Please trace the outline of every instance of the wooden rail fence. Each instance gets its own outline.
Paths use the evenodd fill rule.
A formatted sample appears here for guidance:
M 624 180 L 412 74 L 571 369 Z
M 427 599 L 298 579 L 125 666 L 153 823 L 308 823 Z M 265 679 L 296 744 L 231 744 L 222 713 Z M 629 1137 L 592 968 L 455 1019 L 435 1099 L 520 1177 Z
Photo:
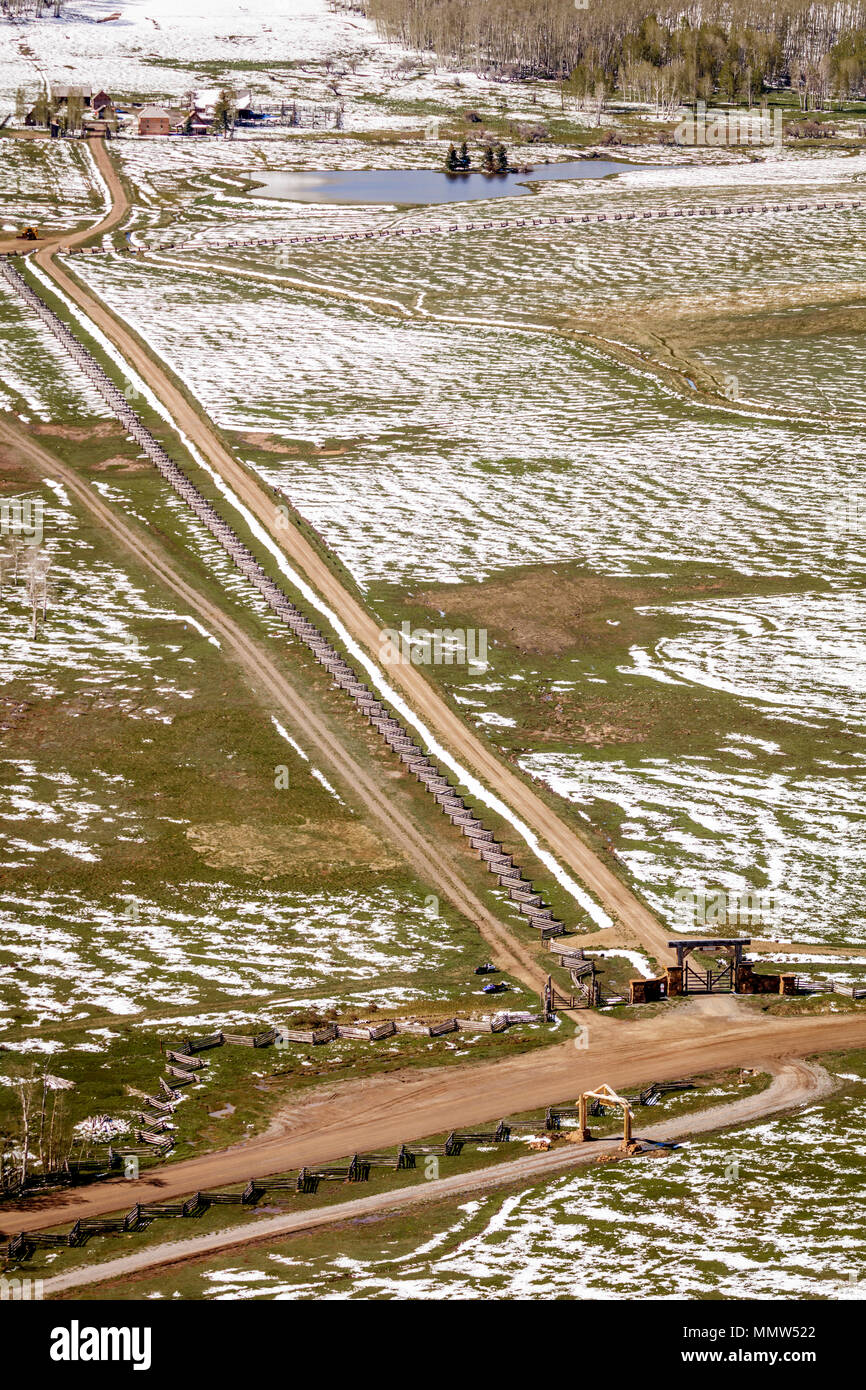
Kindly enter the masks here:
M 126 245 L 121 249 L 124 254 L 140 255 L 172 252 L 208 254 L 214 251 L 280 246 L 305 246 L 344 242 L 378 241 L 391 239 L 404 240 L 426 236 L 600 224 L 702 219 L 731 216 L 829 212 L 860 209 L 865 203 L 859 198 L 812 201 L 797 200 L 784 202 L 684 207 L 667 207 L 617 212 L 611 210 L 571 215 L 493 219 L 448 223 L 427 223 L 411 226 L 386 227 L 348 232 L 331 232 L 267 238 L 227 238 L 209 241 L 167 241 L 146 245 Z M 63 248 L 66 254 L 87 256 L 117 254 L 117 247 Z M 19 251 L 8 252 L 9 256 L 24 255 L 26 247 Z
M 355 703 L 359 712 L 396 753 L 409 772 L 432 794 L 439 798 L 440 809 L 453 820 L 450 803 L 458 800 L 464 813 L 467 809 L 447 776 L 374 692 L 361 681 L 354 669 L 269 576 L 210 501 L 205 498 L 144 425 L 127 400 L 80 341 L 8 262 L 0 260 L 0 275 L 53 334 L 159 472 L 227 552 L 233 562 L 279 619 L 305 644 L 334 681 Z M 523 922 L 537 930 L 544 941 L 566 930 L 528 880 L 474 812 L 469 819 L 455 825 L 500 885 L 505 878 L 508 892 L 502 904 L 516 910 Z M 513 893 L 532 895 L 534 902 L 512 898 Z
M 27 1232 L 17 1235 L 4 1247 L 0 1246 L 0 1256 L 11 1264 L 26 1261 L 38 1250 L 79 1247 L 95 1236 L 135 1233 L 145 1230 L 156 1219 L 194 1219 L 215 1206 L 254 1206 L 262 1200 L 282 1193 L 315 1194 L 323 1181 L 358 1183 L 369 1181 L 374 1168 L 402 1171 L 414 1170 L 419 1159 L 430 1157 L 460 1158 L 466 1146 L 471 1144 L 484 1146 L 509 1142 L 515 1133 L 536 1131 L 540 1125 L 535 1121 L 501 1120 L 494 1130 L 452 1131 L 442 1142 L 401 1144 L 393 1151 L 352 1155 L 347 1163 L 322 1165 L 316 1168 L 302 1167 L 294 1177 L 251 1179 L 241 1191 L 199 1191 L 186 1198 L 159 1203 L 138 1203 L 122 1215 L 77 1220 L 68 1232 Z

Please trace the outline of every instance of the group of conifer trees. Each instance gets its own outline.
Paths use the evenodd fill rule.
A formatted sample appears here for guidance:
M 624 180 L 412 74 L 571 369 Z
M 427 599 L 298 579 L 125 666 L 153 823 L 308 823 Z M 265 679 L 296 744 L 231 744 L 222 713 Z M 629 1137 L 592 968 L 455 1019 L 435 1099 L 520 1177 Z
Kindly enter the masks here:
M 487 174 L 507 174 L 510 168 L 507 150 L 504 144 L 484 143 L 480 169 Z M 449 173 L 469 172 L 472 167 L 472 159 L 467 142 L 463 141 L 459 150 L 454 144 L 450 145 L 445 158 L 445 170 Z

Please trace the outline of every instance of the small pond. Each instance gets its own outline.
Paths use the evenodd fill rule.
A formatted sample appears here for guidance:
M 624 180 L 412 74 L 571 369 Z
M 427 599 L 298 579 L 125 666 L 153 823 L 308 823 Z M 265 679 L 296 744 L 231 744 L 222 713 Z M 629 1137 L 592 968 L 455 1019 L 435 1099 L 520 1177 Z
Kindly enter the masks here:
M 252 192 L 253 197 L 320 203 L 423 205 L 452 203 L 531 194 L 529 185 L 537 181 L 604 178 L 619 173 L 651 167 L 598 158 L 538 165 L 529 173 L 516 172 L 490 176 L 477 172 L 448 175 L 444 171 L 425 169 L 406 169 L 285 173 L 256 176 L 261 185 Z

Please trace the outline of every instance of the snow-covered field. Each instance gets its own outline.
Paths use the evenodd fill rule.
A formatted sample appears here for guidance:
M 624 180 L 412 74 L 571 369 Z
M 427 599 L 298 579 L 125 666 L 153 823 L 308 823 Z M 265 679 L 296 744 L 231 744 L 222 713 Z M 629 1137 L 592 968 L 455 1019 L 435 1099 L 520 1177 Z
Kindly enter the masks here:
M 107 409 L 96 391 L 83 375 L 70 371 L 68 355 L 48 329 L 33 315 L 27 312 L 6 282 L 0 283 L 0 409 L 13 410 L 21 416 L 40 420 L 63 419 L 107 418 Z
M 541 277 L 522 240 L 502 238 L 361 250 L 362 280 L 351 272 L 355 248 L 341 251 L 319 275 L 334 285 L 408 302 L 414 271 L 421 309 L 438 297 L 441 318 L 405 317 L 278 282 L 278 267 L 250 267 L 252 274 L 106 257 L 80 264 L 83 274 L 165 357 L 222 426 L 286 439 L 286 453 L 251 460 L 318 529 L 363 586 L 482 579 L 517 565 L 573 560 L 606 575 L 673 574 L 684 561 L 759 576 L 807 576 L 830 589 L 805 596 L 714 600 L 672 607 L 684 630 L 654 650 L 635 649 L 622 669 L 631 681 L 725 691 L 786 727 L 848 730 L 855 750 L 794 767 L 767 748 L 721 745 L 713 756 L 630 759 L 541 751 L 524 755 L 523 766 L 586 809 L 598 798 L 618 806 L 625 821 L 621 855 L 663 913 L 676 887 L 707 885 L 783 888 L 777 933 L 831 940 L 857 939 L 864 902 L 861 799 L 864 698 L 860 580 L 866 564 L 863 537 L 839 506 L 860 491 L 857 425 L 753 416 L 737 406 L 693 409 L 641 372 L 625 373 L 598 355 L 543 332 L 463 322 L 454 302 L 455 284 L 465 307 L 489 312 L 497 284 L 507 284 L 506 312 L 525 319 L 555 303 L 553 287 L 574 242 L 554 239 Z M 610 275 L 591 291 L 603 299 L 619 272 L 636 299 L 715 285 L 719 293 L 785 281 L 785 248 L 793 230 L 782 218 L 733 226 L 633 228 L 618 249 L 619 229 L 602 229 Z M 804 256 L 790 278 L 805 285 L 821 272 L 855 280 L 862 248 L 843 219 L 833 232 L 840 257 L 829 267 L 817 218 L 797 227 Z M 327 448 L 324 455 L 301 457 L 293 442 Z M 490 725 L 483 701 L 471 714 Z
M 679 760 L 647 757 L 633 763 L 575 753 L 532 753 L 521 759 L 521 766 L 587 811 L 601 803 L 613 804 L 621 814 L 619 856 L 663 919 L 676 929 L 695 934 L 695 924 L 681 920 L 675 895 L 683 890 L 767 893 L 772 904 L 750 931 L 779 940 L 802 939 L 840 943 L 866 943 L 863 921 L 866 906 L 863 793 L 866 776 L 866 754 L 855 754 L 835 772 L 821 768 L 807 774 L 778 757 L 775 771 L 740 763 L 729 747 L 711 755 L 684 756 Z
M 76 265 L 92 286 L 121 312 L 169 363 L 223 428 L 270 432 L 289 440 L 341 450 L 337 457 L 275 459 L 267 471 L 327 539 L 363 586 L 378 578 L 401 583 L 478 578 L 516 564 L 578 558 L 606 573 L 635 573 L 683 560 L 727 564 L 744 573 L 844 577 L 849 562 L 835 553 L 839 489 L 857 485 L 856 430 L 841 425 L 792 427 L 769 418 L 754 419 L 734 407 L 693 411 L 647 376 L 620 371 L 599 355 L 547 334 L 461 322 L 409 321 L 277 284 L 119 258 L 96 258 Z
M 120 1017 L 146 1010 L 199 1013 L 205 1008 L 213 1021 L 214 1001 L 224 997 L 232 1010 L 243 999 L 244 1017 L 257 1014 L 261 1001 L 279 995 L 289 1013 L 314 1001 L 319 1008 L 374 999 L 381 1007 L 399 1007 L 448 998 L 448 990 L 436 987 L 437 973 L 465 948 L 446 921 L 437 921 L 434 933 L 422 900 L 386 887 L 373 894 L 327 891 L 287 894 L 253 886 L 244 894 L 228 884 L 174 883 L 174 907 L 129 892 L 94 901 L 87 894 L 44 890 L 38 899 L 9 892 L 0 896 L 0 934 L 16 948 L 0 951 L 0 1018 L 22 1024 L 86 1021 L 100 1012 Z
M 23 225 L 35 225 L 44 230 L 70 226 L 94 218 L 103 208 L 103 191 L 88 150 L 83 144 L 70 141 L 38 141 L 3 139 L 0 143 L 0 233 L 18 232 Z
M 854 293 L 864 274 L 863 210 L 808 215 L 800 214 L 739 215 L 735 218 L 566 227 L 511 230 L 348 245 L 340 243 L 250 251 L 239 265 L 260 275 L 281 265 L 285 274 L 356 293 L 391 297 L 410 308 L 442 315 L 454 314 L 454 286 L 460 284 L 462 314 L 511 322 L 542 314 L 560 323 L 567 316 L 625 301 L 636 308 L 653 303 L 715 306 L 720 296 L 746 308 L 754 292 L 797 290 L 833 282 L 848 283 Z M 503 216 L 543 216 L 588 211 L 692 205 L 702 200 L 686 170 L 663 168 L 647 174 L 622 172 L 611 182 L 577 181 L 541 185 L 528 208 L 510 203 L 451 205 L 445 217 L 435 209 L 415 211 L 400 219 L 400 225 L 448 220 L 449 224 Z M 292 224 L 281 227 L 276 217 L 244 225 L 256 210 L 247 203 L 245 213 L 224 212 L 233 233 L 264 237 L 336 229 L 349 221 L 364 227 L 377 225 L 373 210 L 332 209 L 314 215 L 297 205 L 288 205 Z M 786 166 L 801 196 L 821 199 L 821 185 L 811 181 L 823 166 L 814 160 L 808 166 Z M 733 196 L 750 199 L 755 186 L 740 188 L 723 178 L 714 181 L 705 201 L 715 207 Z M 218 222 L 195 229 L 203 244 L 222 235 Z M 857 187 L 840 173 L 832 183 L 841 196 L 852 196 Z M 751 397 L 749 372 L 741 373 L 741 395 Z M 791 351 L 779 362 L 780 376 L 791 363 Z
M 233 704 L 220 669 L 219 643 L 196 618 L 169 604 L 104 551 L 104 540 L 71 504 L 62 484 L 43 487 L 41 525 L 45 552 L 50 556 L 48 616 L 31 639 L 23 585 L 14 583 L 8 549 L 0 621 L 0 696 L 4 718 L 24 697 L 23 716 L 45 731 L 47 747 L 29 730 L 26 755 L 17 732 L 5 734 L 0 762 L 0 845 L 7 877 L 0 895 L 0 1036 L 15 1026 L 86 1020 L 101 1011 L 121 1016 L 149 1009 L 213 1008 L 219 999 L 245 1000 L 247 1017 L 260 998 L 278 993 L 293 1007 L 347 995 L 393 1007 L 448 997 L 456 965 L 470 978 L 475 939 L 446 912 L 432 916 L 419 884 L 390 873 L 400 863 L 387 853 L 361 889 L 327 884 L 327 870 L 316 870 L 317 890 L 289 890 L 219 873 L 163 885 L 155 862 L 152 889 L 142 888 L 139 863 L 147 846 L 159 842 L 158 862 L 202 820 L 202 812 L 177 807 L 177 777 L 194 793 L 198 779 L 193 762 L 165 764 L 166 787 L 157 801 L 146 793 L 145 763 L 158 757 L 162 733 L 180 720 L 192 739 L 207 739 L 211 719 L 223 727 Z M 343 803 L 304 748 L 261 711 L 253 746 L 265 749 L 263 774 L 271 784 L 277 762 L 291 768 L 287 826 L 314 814 L 347 816 Z M 214 541 L 196 528 L 177 499 L 148 498 L 149 524 L 184 538 L 242 603 L 255 602 Z M 143 502 L 124 474 L 91 481 L 110 500 L 139 517 Z M 125 725 L 127 751 L 103 743 L 91 754 L 86 739 L 103 714 Z M 228 776 L 238 751 L 226 733 L 218 749 Z M 203 813 L 219 820 L 220 809 L 208 802 Z
M 710 347 L 700 353 L 717 374 L 734 377 L 738 382 L 740 397 L 791 411 L 821 411 L 862 417 L 866 411 L 866 376 L 863 371 L 863 343 L 858 334 L 841 332 L 817 338 L 788 338 L 783 331 L 771 337 Z M 815 277 L 838 270 L 848 278 L 862 280 L 863 269 L 857 274 L 844 251 L 841 259 L 816 256 L 812 262 Z M 858 528 L 861 538 L 866 532 L 862 495 Z

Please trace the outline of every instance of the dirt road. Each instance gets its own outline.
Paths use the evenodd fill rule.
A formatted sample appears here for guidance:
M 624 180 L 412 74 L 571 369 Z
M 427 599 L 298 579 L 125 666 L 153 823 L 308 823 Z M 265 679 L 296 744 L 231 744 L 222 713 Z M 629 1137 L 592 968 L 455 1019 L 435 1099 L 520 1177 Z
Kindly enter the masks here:
M 315 710 L 315 706 L 297 691 L 265 647 L 251 639 L 238 624 L 181 577 L 165 553 L 149 534 L 128 524 L 73 470 L 12 425 L 0 421 L 0 442 L 12 447 L 44 473 L 61 480 L 70 493 L 111 534 L 222 641 L 224 651 L 241 665 L 253 690 L 262 696 L 267 707 L 281 713 L 323 760 L 338 781 L 342 779 L 350 796 L 358 796 L 389 842 L 395 844 L 422 877 L 472 922 L 495 951 L 499 965 L 536 992 L 542 991 L 547 976 L 530 952 L 524 949 L 462 879 L 452 863 L 444 859 L 437 844 L 396 807 L 390 788 L 380 786 Z
M 135 1202 L 172 1197 L 343 1156 L 573 1098 L 580 1086 L 606 1080 L 619 1087 L 721 1067 L 756 1064 L 771 1058 L 866 1044 L 866 1015 L 776 1020 L 736 1001 L 711 999 L 665 1012 L 644 1022 L 617 1023 L 596 1014 L 588 1017 L 589 1048 L 568 1044 L 482 1066 L 395 1073 L 311 1091 L 280 1115 L 265 1134 L 233 1148 L 154 1170 L 138 1182 L 115 1181 L 29 1203 L 23 1211 L 4 1211 L 0 1220 L 7 1234 L 114 1211 Z M 51 247 L 37 252 L 38 262 L 99 326 L 154 389 L 175 419 L 372 656 L 379 652 L 379 628 L 299 531 L 282 528 L 268 491 L 239 464 L 206 421 L 117 319 L 52 261 Z M 595 890 L 609 909 L 659 961 L 668 959 L 667 932 L 595 854 L 449 710 L 416 667 L 388 668 L 419 713 L 456 755 L 519 813 L 564 864 Z M 386 817 L 391 838 L 407 845 L 407 857 L 422 856 L 426 877 L 450 875 L 412 825 L 394 825 L 393 806 L 362 769 L 348 762 L 346 751 L 258 644 L 171 571 L 163 557 L 109 510 L 80 479 L 51 460 L 55 473 L 113 531 L 224 641 L 225 647 L 242 660 L 256 686 L 301 729 L 319 755 L 349 774 L 377 818 Z M 453 902 L 462 894 L 468 916 L 477 922 L 484 909 L 457 880 L 443 890 Z M 122 193 L 105 151 L 98 145 L 94 150 L 112 193 Z M 506 938 L 513 957 L 519 950 L 490 915 L 486 929 Z
M 483 1193 L 514 1183 L 530 1185 L 596 1161 L 600 1155 L 617 1151 L 618 1139 L 557 1146 L 547 1153 L 534 1154 L 484 1169 L 412 1185 L 401 1191 L 371 1195 L 343 1202 L 337 1207 L 321 1207 L 279 1216 L 254 1218 L 232 1229 L 170 1242 L 121 1255 L 96 1266 L 70 1271 L 45 1282 L 44 1294 L 49 1297 L 61 1295 L 71 1290 L 207 1256 L 241 1246 L 273 1241 L 302 1232 L 397 1213 L 433 1202 Z M 701 1112 L 637 1127 L 640 1137 L 655 1140 L 676 1140 L 749 1122 L 816 1100 L 832 1091 L 833 1079 L 819 1065 L 798 1060 L 768 1065 L 775 1075 L 768 1090 Z
M 320 1087 L 299 1097 L 276 1116 L 265 1133 L 228 1149 L 153 1169 L 137 1181 L 116 1180 L 27 1202 L 22 1209 L 3 1208 L 0 1222 L 6 1236 L 127 1209 L 135 1203 L 169 1200 L 195 1192 L 337 1160 L 353 1152 L 370 1152 L 464 1126 L 473 1126 L 546 1105 L 573 1102 L 577 1091 L 605 1081 L 620 1088 L 727 1067 L 768 1065 L 774 1059 L 866 1045 L 866 1014 L 776 1020 L 730 1000 L 721 1011 L 697 1001 L 640 1023 L 619 1023 L 594 1015 L 588 1018 L 588 1048 L 570 1041 L 543 1051 L 489 1063 L 444 1069 L 408 1070 Z
M 39 249 L 54 250 L 75 246 L 92 237 L 112 230 L 123 220 L 129 208 L 128 199 L 101 140 L 88 140 L 88 147 L 102 175 L 108 181 L 106 170 L 110 171 L 113 180 L 109 185 L 112 202 L 107 214 L 95 224 L 90 224 L 74 232 L 60 231 L 39 238 L 36 243 L 29 243 L 17 238 L 0 239 L 0 254 L 17 252 L 26 253 L 34 246 Z M 17 132 L 10 138 L 31 139 L 47 139 L 47 135 L 35 132 Z
M 113 313 L 53 262 L 56 247 L 48 246 L 35 253 L 35 261 L 93 320 L 156 393 L 175 421 L 257 518 L 294 565 L 325 600 L 372 659 L 377 660 L 381 645 L 381 627 L 346 589 L 321 556 L 295 526 L 285 527 L 285 518 L 263 484 L 249 473 L 225 446 L 217 432 Z M 493 751 L 462 722 L 414 665 L 391 665 L 387 673 L 442 743 L 529 825 L 548 849 L 592 891 L 612 916 L 620 921 L 659 963 L 671 963 L 674 958 L 667 945 L 669 932 L 591 848 L 527 784 L 500 761 Z M 102 142 L 92 141 L 91 148 L 117 206 L 126 200 L 121 184 Z M 67 246 L 87 238 L 87 232 L 65 240 Z

